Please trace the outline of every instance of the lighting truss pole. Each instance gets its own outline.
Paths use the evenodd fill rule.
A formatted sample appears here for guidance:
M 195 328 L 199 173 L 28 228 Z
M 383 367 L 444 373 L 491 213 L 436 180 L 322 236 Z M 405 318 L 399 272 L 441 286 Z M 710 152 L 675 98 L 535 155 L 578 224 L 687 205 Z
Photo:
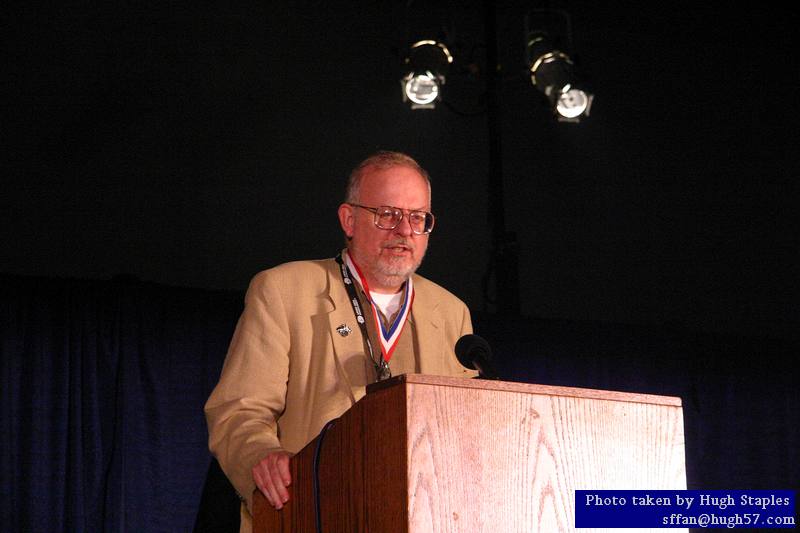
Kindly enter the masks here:
M 487 65 L 486 72 L 487 94 L 487 120 L 489 144 L 488 207 L 489 222 L 492 232 L 492 247 L 489 270 L 484 286 L 484 296 L 489 304 L 490 298 L 489 286 L 492 271 L 495 279 L 495 309 L 500 314 L 518 315 L 520 311 L 518 260 L 518 246 L 515 232 L 506 231 L 505 222 L 500 109 L 499 100 L 499 92 L 498 59 L 495 4 L 493 0 L 484 0 L 484 15 Z

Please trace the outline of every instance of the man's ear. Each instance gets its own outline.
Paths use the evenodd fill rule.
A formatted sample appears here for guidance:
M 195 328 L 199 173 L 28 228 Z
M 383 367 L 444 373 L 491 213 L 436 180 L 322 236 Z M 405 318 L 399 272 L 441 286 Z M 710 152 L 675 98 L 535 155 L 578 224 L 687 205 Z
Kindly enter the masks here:
M 346 203 L 342 203 L 338 209 L 338 215 L 341 227 L 347 239 L 352 238 L 354 230 L 354 210 L 352 206 Z

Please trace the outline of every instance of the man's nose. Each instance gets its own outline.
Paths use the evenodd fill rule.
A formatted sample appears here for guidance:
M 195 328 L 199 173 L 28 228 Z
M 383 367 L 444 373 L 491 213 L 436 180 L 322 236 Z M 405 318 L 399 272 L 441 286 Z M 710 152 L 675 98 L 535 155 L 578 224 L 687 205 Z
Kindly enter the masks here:
M 400 222 L 395 229 L 395 233 L 399 234 L 406 237 L 411 236 L 413 233 L 410 223 L 410 218 L 408 214 L 404 214 Z

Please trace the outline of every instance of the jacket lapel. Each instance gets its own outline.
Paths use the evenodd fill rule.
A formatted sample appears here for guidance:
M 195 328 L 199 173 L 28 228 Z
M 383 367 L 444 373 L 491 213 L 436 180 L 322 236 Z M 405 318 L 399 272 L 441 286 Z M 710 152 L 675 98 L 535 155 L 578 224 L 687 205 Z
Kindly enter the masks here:
M 446 375 L 446 370 L 443 365 L 448 348 L 444 344 L 444 328 L 443 319 L 439 310 L 439 303 L 436 299 L 432 298 L 426 288 L 427 284 L 418 275 L 414 277 L 415 298 L 412 309 L 412 314 L 417 333 L 420 352 L 419 362 L 421 374 Z
M 337 372 L 351 397 L 352 401 L 356 400 L 352 393 L 353 384 L 344 368 L 342 359 L 348 354 L 364 352 L 362 335 L 353 310 L 339 270 L 339 264 L 331 259 L 328 270 L 328 297 L 329 311 L 328 316 L 329 328 Z

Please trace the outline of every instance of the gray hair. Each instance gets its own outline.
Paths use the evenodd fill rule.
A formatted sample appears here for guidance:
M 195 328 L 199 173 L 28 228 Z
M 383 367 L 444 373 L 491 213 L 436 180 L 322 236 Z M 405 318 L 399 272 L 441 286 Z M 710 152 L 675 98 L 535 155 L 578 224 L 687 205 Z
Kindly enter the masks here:
M 373 167 L 381 169 L 391 168 L 397 166 L 403 166 L 411 168 L 419 173 L 426 180 L 430 192 L 430 178 L 428 172 L 420 166 L 418 162 L 411 157 L 401 152 L 389 151 L 379 151 L 361 162 L 351 173 L 348 180 L 345 193 L 345 203 L 354 203 L 359 200 L 358 195 L 361 182 L 366 170 Z

